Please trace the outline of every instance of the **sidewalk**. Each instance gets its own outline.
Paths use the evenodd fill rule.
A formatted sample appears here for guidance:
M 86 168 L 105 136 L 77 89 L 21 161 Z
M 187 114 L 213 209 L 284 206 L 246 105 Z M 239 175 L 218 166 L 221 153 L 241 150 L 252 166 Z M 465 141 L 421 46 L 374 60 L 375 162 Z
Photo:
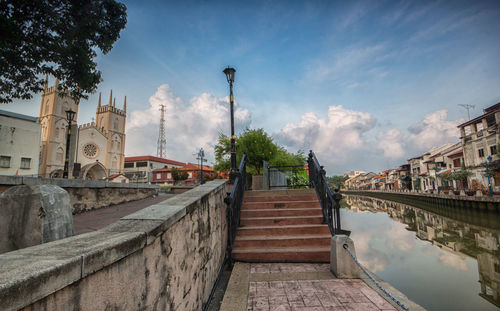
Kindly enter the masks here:
M 331 273 L 329 264 L 299 264 L 283 263 L 261 264 L 236 263 L 233 270 L 220 310 L 227 311 L 334 311 L 358 310 L 362 311 L 401 310 L 394 302 L 386 300 L 385 296 L 372 288 L 370 282 L 366 282 L 362 279 L 338 279 Z M 399 299 L 406 299 L 405 304 L 412 310 L 424 310 L 419 306 L 413 303 L 392 287 L 391 292 L 397 291 Z M 385 286 L 389 286 L 386 282 Z
M 154 197 L 150 197 L 143 199 L 110 206 L 106 208 L 97 209 L 73 216 L 75 235 L 77 235 L 98 230 L 107 226 L 108 225 L 117 221 L 121 218 L 149 206 L 163 201 L 175 195 L 176 194 L 169 194 L 161 193 Z

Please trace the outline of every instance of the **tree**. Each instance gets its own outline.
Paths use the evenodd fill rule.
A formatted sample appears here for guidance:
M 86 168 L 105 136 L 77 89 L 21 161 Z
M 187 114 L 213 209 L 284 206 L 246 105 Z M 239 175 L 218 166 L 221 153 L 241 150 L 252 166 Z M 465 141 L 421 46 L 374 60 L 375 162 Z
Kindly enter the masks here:
M 332 188 L 336 189 L 337 188 L 339 189 L 344 186 L 344 182 L 349 178 L 347 176 L 343 176 L 337 175 L 335 176 L 333 176 L 327 177 L 328 181 Z
M 176 168 L 173 168 L 172 171 L 172 177 L 176 183 L 177 182 L 180 181 L 185 180 L 189 177 L 188 173 L 186 171 L 182 171 Z
M 247 165 L 252 171 L 252 169 L 259 175 L 262 173 L 263 161 L 269 161 L 275 157 L 278 151 L 278 147 L 263 129 L 252 130 L 248 129 L 237 138 L 237 155 L 239 160 L 245 152 L 247 155 Z
M 247 169 L 249 173 L 258 174 L 262 173 L 263 160 L 268 161 L 272 166 L 301 165 L 305 165 L 306 159 L 301 150 L 294 154 L 289 152 L 284 148 L 275 144 L 270 136 L 262 129 L 253 130 L 247 129 L 235 139 L 236 143 L 237 157 L 237 163 L 239 163 L 244 153 L 247 153 Z M 220 133 L 218 141 L 215 147 L 215 156 L 216 162 L 215 169 L 221 171 L 227 171 L 230 167 L 230 138 Z
M 60 90 L 68 90 L 73 99 L 87 98 L 89 93 L 94 93 L 102 79 L 95 60 L 98 49 L 105 55 L 111 50 L 113 45 L 119 37 L 119 33 L 126 25 L 126 6 L 114 0 L 82 0 L 78 1 L 62 0 L 29 1 L 13 0 L 2 0 L 0 4 L 0 32 L 2 36 L 0 47 L 0 71 L 2 75 L 0 79 L 0 103 L 8 103 L 15 99 L 31 99 L 34 93 L 40 92 L 43 86 L 45 74 L 51 74 L 60 80 Z

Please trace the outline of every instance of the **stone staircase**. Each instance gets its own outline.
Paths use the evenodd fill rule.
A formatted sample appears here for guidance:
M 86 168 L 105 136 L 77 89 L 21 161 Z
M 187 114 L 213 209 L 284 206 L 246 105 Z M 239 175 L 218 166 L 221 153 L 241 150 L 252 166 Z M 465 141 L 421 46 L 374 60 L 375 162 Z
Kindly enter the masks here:
M 322 223 L 322 213 L 320 204 L 313 189 L 295 190 L 246 191 L 242 208 L 240 222 L 233 250 L 233 257 L 236 259 L 254 261 L 313 262 L 330 262 L 330 242 L 331 236 L 328 226 Z

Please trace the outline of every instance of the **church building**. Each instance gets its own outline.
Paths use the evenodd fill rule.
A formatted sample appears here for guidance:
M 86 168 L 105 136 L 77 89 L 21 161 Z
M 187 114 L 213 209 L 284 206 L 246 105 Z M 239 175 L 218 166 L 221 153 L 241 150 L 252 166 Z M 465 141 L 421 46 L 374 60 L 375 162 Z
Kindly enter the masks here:
M 65 112 L 70 109 L 75 112 L 75 117 L 71 128 L 69 166 L 69 178 L 75 178 L 95 180 L 104 180 L 114 174 L 123 173 L 124 162 L 126 108 L 126 97 L 124 98 L 123 109 L 116 108 L 116 100 L 113 96 L 111 90 L 108 105 L 101 105 L 101 94 L 99 94 L 95 122 L 79 125 L 77 123 L 79 105 L 66 93 L 58 92 L 58 80 L 56 79 L 54 86 L 49 87 L 47 78 L 43 90 L 39 117 L 38 121 L 42 128 L 41 150 L 39 170 L 39 175 L 43 177 L 62 178 L 64 168 L 66 147 L 66 135 L 68 123 Z

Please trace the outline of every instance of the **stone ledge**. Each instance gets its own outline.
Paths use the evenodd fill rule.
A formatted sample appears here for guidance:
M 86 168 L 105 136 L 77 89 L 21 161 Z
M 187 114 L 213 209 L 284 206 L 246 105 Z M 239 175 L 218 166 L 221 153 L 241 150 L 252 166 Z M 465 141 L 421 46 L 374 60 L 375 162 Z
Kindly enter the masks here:
M 56 185 L 63 188 L 123 188 L 146 189 L 157 189 L 161 188 L 157 185 L 154 185 L 138 183 L 116 183 L 103 181 L 99 181 L 75 179 L 49 178 L 41 178 L 21 176 L 14 176 L 0 175 L 0 185 L 23 185 L 21 184 L 30 185 L 34 185 L 49 184 Z
M 0 300 L 5 310 L 18 310 L 54 293 L 105 267 L 114 263 L 152 243 L 158 237 L 200 204 L 213 192 L 219 191 L 227 184 L 228 180 L 216 180 L 125 217 L 115 223 L 95 232 L 80 235 L 3 254 L 0 255 Z

